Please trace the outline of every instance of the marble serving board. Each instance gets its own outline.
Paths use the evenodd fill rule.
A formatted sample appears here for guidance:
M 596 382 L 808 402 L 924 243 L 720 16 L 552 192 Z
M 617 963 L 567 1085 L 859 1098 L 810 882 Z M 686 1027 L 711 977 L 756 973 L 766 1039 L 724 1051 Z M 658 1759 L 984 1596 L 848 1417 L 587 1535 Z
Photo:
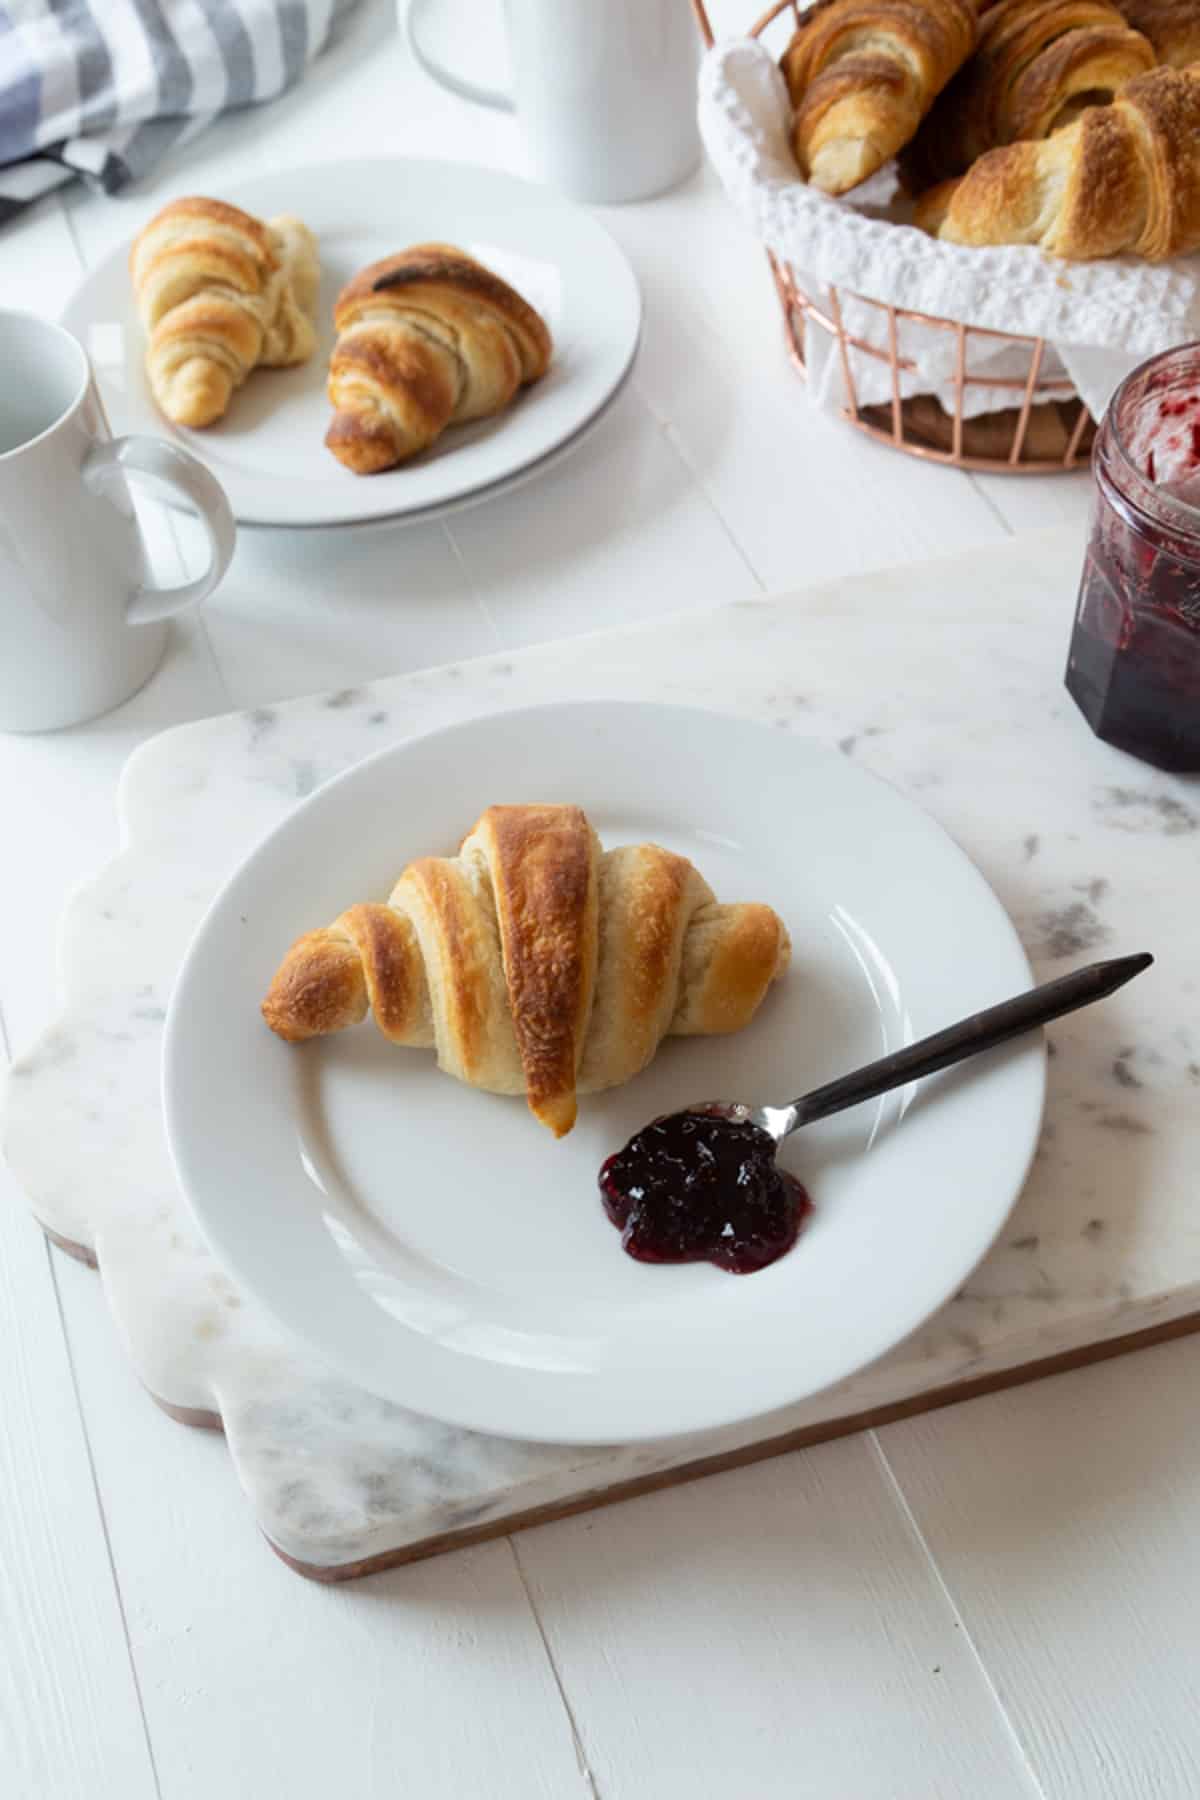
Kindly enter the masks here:
M 224 1427 L 237 1474 L 270 1544 L 304 1573 L 335 1580 L 1194 1327 L 1200 1320 L 1200 1231 L 1194 1197 L 1200 1154 L 1200 936 L 1200 784 L 1161 775 L 1093 739 L 1060 684 L 1081 548 L 1075 531 L 1052 531 L 971 557 L 840 581 L 799 594 L 444 668 L 176 729 L 146 744 L 129 762 L 118 793 L 125 848 L 114 863 L 72 899 L 62 925 L 63 1014 L 14 1066 L 8 1089 L 4 1148 L 39 1221 L 55 1240 L 98 1263 L 118 1327 L 148 1392 L 181 1420 Z M 538 702 L 607 696 L 659 698 L 748 716 L 837 746 L 927 807 L 971 854 L 1011 913 L 1042 979 L 1102 954 L 1152 948 L 1159 965 L 1109 1002 L 1052 1028 L 1047 1119 L 1033 1175 L 998 1245 L 950 1304 L 898 1350 L 832 1391 L 742 1428 L 632 1447 L 566 1448 L 497 1440 L 448 1427 L 356 1390 L 282 1335 L 206 1252 L 173 1180 L 159 1108 L 159 1042 L 171 985 L 195 925 L 220 884 L 258 838 L 314 787 L 379 747 L 474 714 Z

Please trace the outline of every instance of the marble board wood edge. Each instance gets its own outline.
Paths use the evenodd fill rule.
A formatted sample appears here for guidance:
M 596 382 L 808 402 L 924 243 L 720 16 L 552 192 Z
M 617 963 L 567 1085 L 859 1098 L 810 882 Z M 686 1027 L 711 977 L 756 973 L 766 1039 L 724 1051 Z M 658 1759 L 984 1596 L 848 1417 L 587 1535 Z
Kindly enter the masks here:
M 311 1363 L 290 1360 L 251 1306 L 235 1314 L 228 1281 L 192 1241 L 162 1144 L 156 1073 L 163 1009 L 181 955 L 219 875 L 303 794 L 391 736 L 405 739 L 482 712 L 606 694 L 662 699 L 643 650 L 647 635 L 672 647 L 671 698 L 815 734 L 919 799 L 931 784 L 935 812 L 986 872 L 1044 972 L 1133 927 L 1162 942 L 1200 821 L 1187 793 L 1147 771 L 1126 791 L 1131 771 L 1063 714 L 1058 686 L 1061 622 L 1046 601 L 1073 580 L 1075 549 L 1059 531 L 1026 535 L 995 553 L 965 609 L 950 607 L 964 557 L 833 583 L 744 605 L 428 670 L 178 727 L 147 742 L 127 765 L 120 792 L 123 852 L 73 895 L 62 925 L 63 1012 L 14 1069 L 35 1079 L 17 1107 L 25 1185 L 34 1212 L 70 1250 L 94 1244 L 112 1309 L 122 1318 L 141 1385 L 183 1423 L 224 1427 L 235 1469 L 269 1542 L 307 1575 L 337 1581 L 890 1418 L 1050 1371 L 1059 1356 L 1105 1356 L 1200 1313 L 1200 1271 L 1187 1210 L 1199 1061 L 1185 1002 L 1160 993 L 1115 1001 L 1102 1029 L 1063 1027 L 1053 1065 L 1051 1129 L 1012 1225 L 965 1289 L 918 1334 L 846 1388 L 709 1438 L 550 1456 L 485 1438 L 450 1446 L 433 1422 L 379 1408 Z M 1005 682 L 1005 728 L 958 705 L 966 644 Z M 884 636 L 913 690 L 879 692 L 873 674 Z M 80 1169 L 119 1168 L 102 1217 Z M 155 1128 L 129 1139 L 114 1083 Z M 303 1468 L 288 1434 L 297 1403 L 306 1415 Z M 170 1273 L 161 1259 L 174 1226 L 186 1234 Z M 1007 797 L 1028 787 L 1038 806 L 1015 810 Z M 420 1472 L 428 1449 L 437 1461 L 435 1486 Z M 1041 779 L 1047 757 L 1061 769 L 1055 785 Z M 803 670 L 803 712 L 792 691 Z M 1000 747 L 1004 780 L 992 783 Z
M 590 1488 L 576 1495 L 420 1539 L 358 1559 L 325 1565 L 294 1557 L 262 1531 L 265 1542 L 288 1568 L 309 1580 L 325 1584 L 340 1584 L 533 1528 L 875 1428 L 1200 1332 L 1200 1310 L 1194 1307 L 1180 1315 L 1147 1326 L 1012 1365 L 800 1427 L 746 1445 L 700 1457 L 604 1487 Z M 154 1403 L 173 1420 L 196 1429 L 225 1430 L 219 1411 L 178 1406 L 147 1390 Z M 87 1245 L 70 1240 L 38 1221 L 47 1238 L 62 1252 L 96 1270 L 97 1256 Z

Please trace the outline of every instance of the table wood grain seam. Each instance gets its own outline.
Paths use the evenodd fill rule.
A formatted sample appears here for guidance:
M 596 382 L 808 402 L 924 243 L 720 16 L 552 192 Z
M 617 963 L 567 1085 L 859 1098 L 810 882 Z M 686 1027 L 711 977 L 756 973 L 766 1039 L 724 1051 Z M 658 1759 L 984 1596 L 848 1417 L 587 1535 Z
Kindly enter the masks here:
M 86 1416 L 77 1378 L 58 1280 L 56 1261 L 50 1242 L 44 1238 L 43 1245 L 58 1330 L 67 1364 L 79 1431 L 81 1435 L 91 1483 L 93 1501 L 99 1521 L 108 1562 L 108 1570 L 122 1630 L 146 1753 L 155 1792 L 161 1798 L 162 1792 L 129 1634 L 124 1599 L 113 1556 L 107 1520 L 99 1487 Z M 0 998 L 0 1068 L 7 1069 L 13 1061 L 9 1033 L 2 1002 Z M 14 1497 L 19 1506 L 22 1497 L 18 1495 Z
M 196 609 L 193 616 L 199 639 L 206 654 L 223 700 L 230 711 L 244 710 L 237 703 L 208 628 L 203 606 Z M 170 527 L 177 554 L 183 564 L 182 550 L 173 518 Z
M 689 454 L 682 435 L 673 419 L 660 410 L 642 388 L 635 375 L 630 384 L 631 392 L 646 413 L 660 437 L 676 458 L 689 482 L 715 519 L 725 537 L 746 569 L 761 594 L 768 593 L 768 585 L 739 536 Z
M 968 479 L 972 489 L 1008 536 L 1013 537 L 1017 535 L 1017 528 L 1007 516 L 990 491 L 984 488 L 976 476 L 968 471 Z
M 132 1644 L 124 1595 L 112 1543 L 112 1537 L 93 1450 L 87 1414 L 80 1389 L 74 1353 L 64 1307 L 52 1244 L 47 1240 L 45 1249 L 72 1386 L 81 1427 L 93 1495 L 99 1516 L 108 1568 L 112 1582 L 155 1793 L 162 1800 L 163 1791 L 148 1721 L 137 1660 Z
M 469 564 L 455 535 L 452 517 L 439 520 L 442 535 L 465 590 L 476 607 L 493 642 L 493 651 L 501 651 L 508 648 L 504 635 L 487 601 L 485 593 L 478 587 L 471 573 Z
M 922 1556 L 932 1582 L 943 1597 L 978 1673 L 992 1701 L 1002 1729 L 1010 1743 L 1016 1764 L 1021 1770 L 1030 1800 L 1049 1800 L 1045 1787 L 1038 1777 L 1025 1744 L 1006 1705 L 948 1579 L 919 1522 L 902 1484 L 887 1455 L 876 1428 L 864 1434 L 885 1486 L 890 1493 L 907 1530 Z
M 566 1689 L 565 1677 L 554 1654 L 536 1597 L 521 1560 L 515 1540 L 511 1535 L 506 1535 L 505 1542 L 509 1549 L 553 1678 L 555 1686 L 567 1720 L 580 1777 L 589 1793 L 597 1800 L 604 1799 L 591 1766 L 574 1707 Z

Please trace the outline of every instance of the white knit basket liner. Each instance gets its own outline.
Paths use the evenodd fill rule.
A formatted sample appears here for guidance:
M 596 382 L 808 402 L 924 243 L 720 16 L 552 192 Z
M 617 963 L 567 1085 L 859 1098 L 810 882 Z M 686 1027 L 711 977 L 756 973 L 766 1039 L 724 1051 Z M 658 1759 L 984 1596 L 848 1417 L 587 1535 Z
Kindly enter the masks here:
M 853 300 L 853 294 L 971 326 L 1047 339 L 1042 378 L 1065 371 L 1097 418 L 1119 380 L 1148 355 L 1200 337 L 1200 256 L 1154 266 L 1129 256 L 1090 263 L 1061 262 L 1028 245 L 975 249 L 941 243 L 903 222 L 894 176 L 885 172 L 846 199 L 831 199 L 800 180 L 789 144 L 790 99 L 774 57 L 758 39 L 739 38 L 716 44 L 702 61 L 699 86 L 699 120 L 707 152 L 731 200 L 759 240 L 791 265 L 805 293 L 826 305 L 829 287 L 837 286 L 848 333 L 887 349 L 887 315 Z M 901 320 L 900 351 L 916 365 L 901 377 L 901 394 L 933 393 L 953 412 L 956 334 Z M 846 404 L 839 356 L 829 333 L 811 328 L 804 345 L 814 399 L 834 411 Z M 1029 368 L 1029 348 L 970 338 L 966 352 L 969 371 L 1025 381 Z M 868 406 L 892 399 L 889 363 L 851 351 L 858 402 Z M 963 410 L 968 417 L 1014 405 L 1015 394 L 968 385 Z

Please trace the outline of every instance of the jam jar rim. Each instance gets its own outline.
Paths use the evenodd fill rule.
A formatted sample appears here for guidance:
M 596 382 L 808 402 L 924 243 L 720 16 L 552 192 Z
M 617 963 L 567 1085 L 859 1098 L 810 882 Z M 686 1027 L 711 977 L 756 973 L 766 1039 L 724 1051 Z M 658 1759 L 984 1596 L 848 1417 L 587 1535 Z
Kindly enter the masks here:
M 1098 483 L 1112 487 L 1125 505 L 1138 514 L 1155 533 L 1167 531 L 1184 537 L 1200 561 L 1200 506 L 1167 493 L 1139 469 L 1126 442 L 1119 423 L 1119 407 L 1122 398 L 1135 383 L 1149 380 L 1158 368 L 1188 352 L 1195 363 L 1197 383 L 1200 388 L 1200 341 L 1192 341 L 1163 350 L 1143 361 L 1124 377 L 1112 394 L 1095 440 L 1092 456 L 1093 477 Z M 1143 496 L 1155 496 L 1161 508 L 1170 510 L 1176 517 L 1166 520 L 1146 506 Z M 1108 468 L 1105 452 L 1110 444 L 1120 461 L 1120 474 Z

